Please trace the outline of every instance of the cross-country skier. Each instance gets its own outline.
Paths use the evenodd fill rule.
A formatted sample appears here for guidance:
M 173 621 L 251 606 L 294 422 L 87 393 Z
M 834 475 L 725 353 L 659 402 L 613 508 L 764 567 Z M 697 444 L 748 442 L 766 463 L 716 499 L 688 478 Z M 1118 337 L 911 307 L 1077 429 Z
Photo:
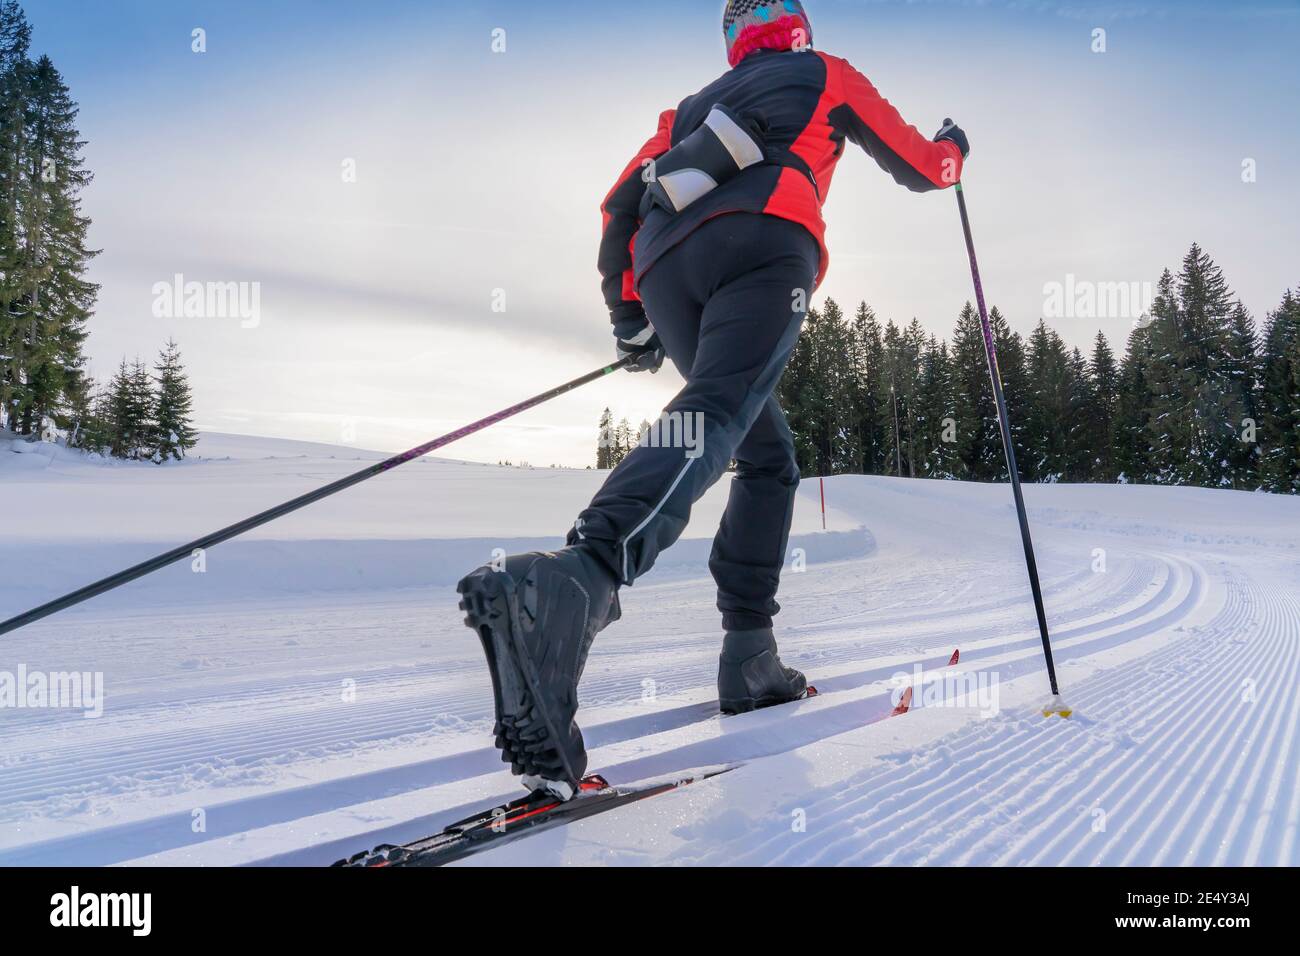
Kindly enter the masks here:
M 812 49 L 812 27 L 799 0 L 729 0 L 722 23 L 731 70 L 660 116 L 657 130 L 630 162 L 602 204 L 603 230 L 598 263 L 620 357 L 635 356 L 632 371 L 657 371 L 666 353 L 687 383 L 664 410 L 657 442 L 641 443 L 614 469 L 557 552 L 521 554 L 471 573 L 458 584 L 467 621 L 482 640 L 495 686 L 496 745 L 527 787 L 570 797 L 586 770 L 587 758 L 575 717 L 578 685 L 594 635 L 621 615 L 617 591 L 645 574 L 685 528 L 693 504 L 736 460 L 736 472 L 710 558 L 724 631 L 717 687 L 722 710 L 736 713 L 804 697 L 805 677 L 779 660 L 772 625 L 798 479 L 792 437 L 774 392 L 800 331 L 808 299 L 828 267 L 821 210 L 846 139 L 862 148 L 899 183 L 918 193 L 957 183 L 969 147 L 963 131 L 948 121 L 932 141 L 907 124 L 862 74 L 843 60 Z

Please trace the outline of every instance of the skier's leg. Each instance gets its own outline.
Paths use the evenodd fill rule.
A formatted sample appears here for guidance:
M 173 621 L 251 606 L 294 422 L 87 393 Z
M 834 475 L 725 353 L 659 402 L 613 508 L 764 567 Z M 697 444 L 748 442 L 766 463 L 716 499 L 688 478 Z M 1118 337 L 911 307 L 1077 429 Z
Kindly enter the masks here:
M 770 397 L 796 340 L 818 264 L 816 240 L 799 225 L 764 216 L 728 215 L 709 222 L 668 254 L 642 282 L 643 299 L 669 354 L 685 368 L 694 322 L 700 327 L 686 385 L 666 409 L 666 420 L 687 426 L 671 441 L 636 447 L 614 472 L 575 526 L 569 546 L 558 552 L 511 556 L 502 566 L 482 566 L 458 583 L 467 622 L 480 637 L 492 674 L 496 714 L 496 745 L 531 789 L 544 788 L 571 796 L 586 768 L 587 756 L 576 721 L 577 687 L 594 635 L 620 615 L 616 588 L 648 569 L 660 549 L 672 543 L 686 524 L 691 504 L 719 477 Z
M 594 635 L 620 615 L 616 579 L 607 559 L 598 555 L 592 546 L 579 542 L 555 552 L 510 556 L 501 565 L 480 567 L 458 583 L 467 622 L 478 634 L 488 661 L 494 689 L 496 746 L 530 790 L 545 789 L 563 798 L 573 795 L 588 765 L 584 742 L 576 721 L 577 687 Z M 686 377 L 694 360 L 702 306 L 681 283 L 664 289 L 656 313 L 659 335 L 669 357 Z
M 718 604 L 726 633 L 719 662 L 718 685 L 720 708 L 727 713 L 742 712 L 805 697 L 808 685 L 802 673 L 781 663 L 772 627 L 772 616 L 780 610 L 775 598 L 786 549 L 799 475 L 791 435 L 783 412 L 773 395 L 735 453 L 737 469 L 730 487 L 728 503 L 711 553 L 710 568 L 718 585 Z
M 764 215 L 732 214 L 708 222 L 661 260 L 642 280 L 641 293 L 648 315 L 658 330 L 665 303 L 679 303 L 683 287 L 703 302 L 696 353 L 684 387 L 666 408 L 661 423 L 681 426 L 677 441 L 633 448 L 580 517 L 569 540 L 589 543 L 604 557 L 621 582 L 628 585 L 652 566 L 659 552 L 675 541 L 687 523 L 692 504 L 722 475 L 742 441 L 763 412 L 795 344 L 818 266 L 818 248 L 812 236 L 799 225 Z M 660 335 L 672 355 L 672 334 Z M 661 438 L 674 429 L 661 427 Z
M 775 599 L 785 555 L 799 477 L 790 430 L 776 397 L 771 395 L 747 435 L 735 451 L 736 472 L 730 486 L 728 502 L 714 544 L 708 565 L 718 586 L 718 604 L 726 631 L 738 631 L 772 627 L 772 616 L 781 609 Z

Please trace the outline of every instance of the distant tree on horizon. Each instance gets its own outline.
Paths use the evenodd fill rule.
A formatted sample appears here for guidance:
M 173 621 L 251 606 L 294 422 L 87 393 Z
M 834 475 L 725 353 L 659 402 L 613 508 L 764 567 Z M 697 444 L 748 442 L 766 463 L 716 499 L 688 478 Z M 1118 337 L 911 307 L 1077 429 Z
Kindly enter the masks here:
M 179 348 L 175 341 L 169 339 L 155 367 L 157 388 L 156 405 L 156 453 L 164 460 L 170 459 L 181 460 L 197 442 L 197 435 L 192 422 L 192 393 L 181 360 Z

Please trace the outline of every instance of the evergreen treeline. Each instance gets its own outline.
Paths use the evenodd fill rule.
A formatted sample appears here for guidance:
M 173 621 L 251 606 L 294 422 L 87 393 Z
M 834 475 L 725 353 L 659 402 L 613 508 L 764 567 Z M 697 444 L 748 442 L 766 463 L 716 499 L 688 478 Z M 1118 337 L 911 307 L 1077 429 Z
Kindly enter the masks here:
M 81 159 L 82 145 L 75 123 L 77 110 L 59 73 L 47 56 L 33 61 L 29 55 L 31 28 L 15 0 L 0 1 L 0 422 L 19 435 L 40 434 L 48 428 L 74 428 L 72 411 L 88 401 L 82 346 L 86 337 L 85 325 L 95 302 L 98 287 L 83 278 L 89 260 L 97 253 L 85 248 L 89 219 L 81 214 L 79 192 L 92 179 Z
M 118 458 L 162 462 L 171 459 L 181 460 L 199 439 L 191 420 L 192 401 L 190 388 L 176 343 L 169 340 L 152 371 L 139 359 L 130 365 L 123 359 L 111 381 L 103 389 L 95 389 L 84 405 L 74 409 L 78 424 L 69 436 L 69 444 Z
M 1249 311 L 1233 296 L 1220 268 L 1194 244 L 1177 274 L 1163 273 L 1148 320 L 1132 334 L 1120 360 L 1100 332 L 1086 355 L 1040 321 L 1027 340 L 1013 331 L 996 307 L 990 314 L 1022 479 L 1037 482 L 1131 482 L 1300 492 L 1300 299 L 1289 291 L 1259 335 Z M 1007 480 L 979 315 L 967 302 L 948 341 L 926 333 L 915 319 L 904 327 L 881 322 L 864 302 L 851 319 L 829 298 L 809 318 L 778 391 L 795 436 L 800 469 L 809 474 L 862 473 L 988 481 Z
M 1013 332 L 997 308 L 990 313 L 1019 467 L 1026 482 L 1125 482 L 1188 485 L 1300 493 L 1300 296 L 1289 291 L 1258 332 L 1250 314 L 1231 292 L 1221 269 L 1194 244 L 1176 274 L 1164 271 L 1147 321 L 1133 331 L 1120 359 L 1100 332 L 1085 355 L 1041 321 L 1027 338 Z M 831 298 L 810 315 L 777 392 L 794 434 L 800 470 L 811 475 L 856 473 L 1001 482 L 1008 479 L 978 313 L 967 302 L 948 340 L 927 333 L 915 318 L 905 326 L 881 322 L 865 302 L 849 318 Z M 616 440 L 598 451 L 597 467 L 613 467 L 626 423 L 614 428 L 607 409 L 600 426 Z

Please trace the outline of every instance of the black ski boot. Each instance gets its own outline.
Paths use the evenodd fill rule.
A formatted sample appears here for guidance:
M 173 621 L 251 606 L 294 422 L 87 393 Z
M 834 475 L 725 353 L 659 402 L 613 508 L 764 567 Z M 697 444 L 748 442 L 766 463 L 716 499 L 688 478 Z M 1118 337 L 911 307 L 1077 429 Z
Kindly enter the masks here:
M 587 760 L 582 734 L 573 718 L 578 707 L 577 688 L 595 634 L 620 616 L 616 580 L 608 567 L 582 544 L 551 552 L 522 554 L 506 558 L 500 571 L 484 565 L 458 582 L 466 622 L 480 637 L 492 677 L 495 702 L 495 745 L 529 790 L 545 790 L 564 800 L 574 795 L 586 770 Z
M 718 686 L 720 708 L 723 713 L 735 714 L 784 703 L 808 696 L 808 686 L 804 675 L 796 669 L 783 665 L 777 654 L 777 646 L 771 628 L 726 632 L 719 665 Z

